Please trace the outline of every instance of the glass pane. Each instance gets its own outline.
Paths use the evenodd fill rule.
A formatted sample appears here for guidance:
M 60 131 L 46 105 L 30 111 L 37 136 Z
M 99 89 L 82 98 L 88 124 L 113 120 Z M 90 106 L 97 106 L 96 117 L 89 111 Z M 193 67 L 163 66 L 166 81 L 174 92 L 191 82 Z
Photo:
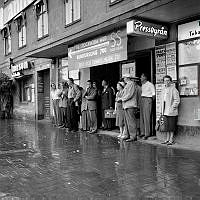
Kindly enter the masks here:
M 42 33 L 42 16 L 41 14 L 38 18 L 38 38 L 41 38 L 43 36 Z
M 80 0 L 74 0 L 73 5 L 73 9 L 74 13 L 73 11 L 74 17 L 73 15 L 74 19 L 73 17 L 74 21 L 75 21 L 79 19 L 80 19 Z
M 23 45 L 26 45 L 26 26 L 23 26 Z
M 11 51 L 11 36 L 8 36 L 8 53 L 12 52 Z
M 43 29 L 44 29 L 43 32 L 44 30 L 44 35 L 47 35 L 48 33 L 48 14 L 46 11 L 43 15 L 44 19 L 43 17 L 44 21 L 44 22 L 43 26 L 44 24 Z
M 23 46 L 22 41 L 22 29 L 20 29 L 19 34 L 19 47 L 22 47 Z
M 66 24 L 68 24 L 72 22 L 72 0 L 66 0 Z

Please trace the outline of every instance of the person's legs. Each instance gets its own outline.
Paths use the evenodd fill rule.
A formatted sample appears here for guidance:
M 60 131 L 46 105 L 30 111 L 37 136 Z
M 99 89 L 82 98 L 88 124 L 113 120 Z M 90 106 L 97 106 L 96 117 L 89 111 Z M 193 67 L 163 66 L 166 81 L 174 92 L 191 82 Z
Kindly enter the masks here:
M 126 121 L 128 129 L 129 135 L 130 135 L 130 139 L 134 139 L 136 138 L 137 128 L 136 123 L 135 112 L 135 108 L 130 108 L 126 109 L 126 114 L 125 112 L 126 117 Z
M 145 135 L 144 122 L 144 100 L 142 97 L 141 101 L 140 110 L 140 134 L 141 136 Z
M 97 119 L 96 110 L 89 110 L 90 124 L 90 130 L 93 131 L 97 131 Z
M 107 129 L 107 125 L 105 117 L 105 111 L 106 110 L 102 109 L 102 118 L 103 128 L 106 129 Z
M 150 136 L 150 131 L 151 133 L 150 127 L 151 119 L 152 103 L 152 99 L 148 98 L 143 99 L 145 100 L 144 103 L 145 101 L 144 106 L 143 116 L 144 118 L 144 126 L 145 136 L 148 137 Z

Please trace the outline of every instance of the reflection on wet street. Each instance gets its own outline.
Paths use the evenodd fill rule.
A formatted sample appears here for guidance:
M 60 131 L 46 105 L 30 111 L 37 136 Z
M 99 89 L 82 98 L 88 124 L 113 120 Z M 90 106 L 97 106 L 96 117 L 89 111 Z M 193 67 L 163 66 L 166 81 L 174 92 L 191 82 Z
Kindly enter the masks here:
M 179 150 L 138 143 L 120 143 L 114 138 L 104 135 L 90 135 L 86 133 L 68 133 L 63 129 L 54 128 L 51 124 L 41 123 L 37 124 L 29 122 L 19 121 L 0 121 L 0 199 L 17 199 L 56 200 L 54 199 L 69 200 L 99 200 L 109 199 L 118 200 L 159 199 L 176 200 L 189 199 L 187 200 L 200 199 L 200 153 L 191 151 Z M 30 148 L 35 152 L 21 151 Z

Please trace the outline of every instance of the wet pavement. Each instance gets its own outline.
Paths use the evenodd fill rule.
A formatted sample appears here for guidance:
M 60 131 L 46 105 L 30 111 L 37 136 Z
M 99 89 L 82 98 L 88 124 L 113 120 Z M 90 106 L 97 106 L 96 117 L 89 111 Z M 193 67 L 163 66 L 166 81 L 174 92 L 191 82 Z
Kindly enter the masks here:
M 175 149 L 137 142 L 133 143 L 118 142 L 115 138 L 104 135 L 90 135 L 86 133 L 68 133 L 62 129 L 54 128 L 51 124 L 41 123 L 37 124 L 23 121 L 0 121 L 0 199 L 6 200 L 10 199 L 21 200 L 61 200 L 105 200 L 103 199 L 124 200 L 162 199 L 171 200 L 200 200 L 200 153 L 191 151 Z

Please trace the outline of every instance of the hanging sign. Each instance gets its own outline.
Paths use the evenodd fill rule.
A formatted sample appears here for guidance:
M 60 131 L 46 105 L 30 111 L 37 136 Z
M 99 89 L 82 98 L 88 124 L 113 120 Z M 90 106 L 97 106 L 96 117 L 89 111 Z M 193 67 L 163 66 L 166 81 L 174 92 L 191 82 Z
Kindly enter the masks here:
M 127 60 L 127 40 L 126 29 L 120 29 L 115 31 L 114 31 L 107 34 L 99 37 L 74 46 L 69 48 L 68 49 L 68 60 L 69 68 L 74 69 L 86 68 L 89 67 L 101 65 L 109 63 L 112 63 L 124 60 Z
M 168 37 L 168 28 L 165 26 L 158 24 L 151 23 L 140 20 L 132 20 L 128 22 L 127 23 L 127 34 L 136 35 L 141 36 L 141 35 L 153 37 L 159 39 L 167 39 Z

